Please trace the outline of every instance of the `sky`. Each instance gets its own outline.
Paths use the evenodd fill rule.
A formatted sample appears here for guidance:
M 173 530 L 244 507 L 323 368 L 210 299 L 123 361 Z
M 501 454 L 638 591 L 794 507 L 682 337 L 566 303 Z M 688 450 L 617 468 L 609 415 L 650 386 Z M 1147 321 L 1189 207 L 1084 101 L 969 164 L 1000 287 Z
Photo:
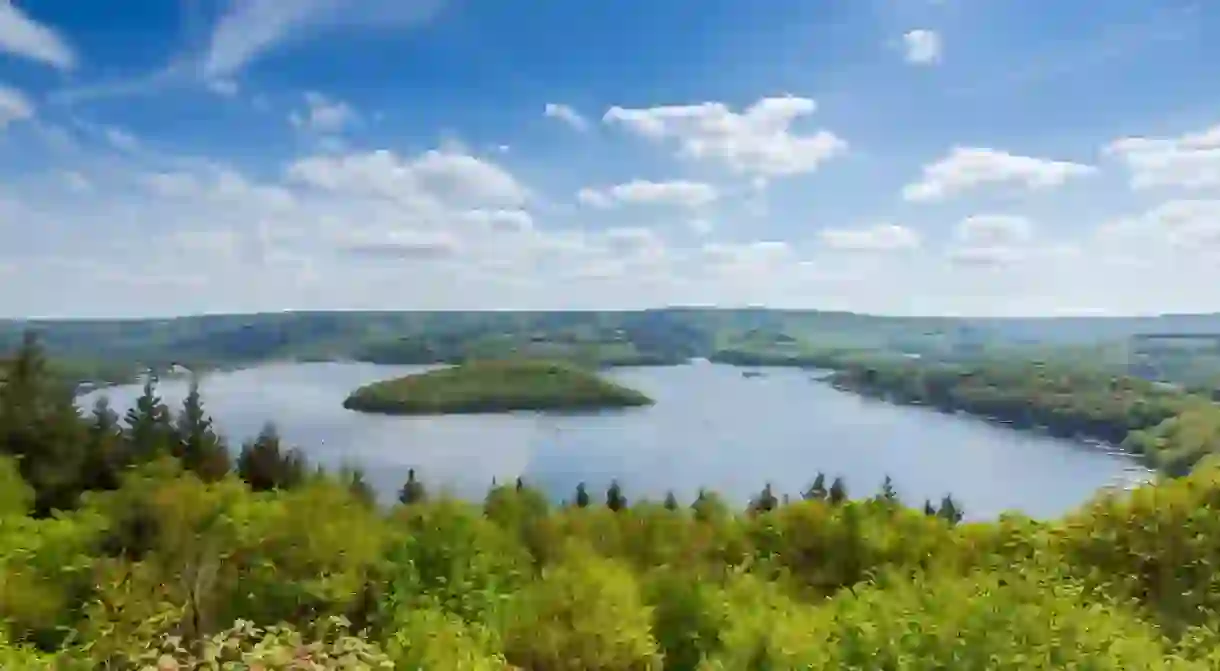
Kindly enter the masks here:
M 0 0 L 0 317 L 121 317 L 316 309 L 631 309 L 672 305 L 764 306 L 908 315 L 1140 314 L 1220 311 L 1220 84 L 1212 64 L 1220 61 L 1220 3 L 1201 0 L 699 0 L 112 0 Z

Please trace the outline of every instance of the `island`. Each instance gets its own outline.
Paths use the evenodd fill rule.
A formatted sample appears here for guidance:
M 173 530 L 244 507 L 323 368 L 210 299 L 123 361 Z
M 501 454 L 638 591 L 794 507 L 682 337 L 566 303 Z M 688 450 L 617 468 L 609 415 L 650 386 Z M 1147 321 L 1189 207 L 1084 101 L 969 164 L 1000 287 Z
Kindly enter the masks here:
M 521 360 L 478 361 L 374 383 L 358 388 L 343 403 L 345 408 L 360 412 L 397 415 L 496 413 L 525 410 L 544 411 L 579 411 L 652 405 L 653 400 L 642 393 L 607 380 L 593 372 L 567 363 L 525 359 Z

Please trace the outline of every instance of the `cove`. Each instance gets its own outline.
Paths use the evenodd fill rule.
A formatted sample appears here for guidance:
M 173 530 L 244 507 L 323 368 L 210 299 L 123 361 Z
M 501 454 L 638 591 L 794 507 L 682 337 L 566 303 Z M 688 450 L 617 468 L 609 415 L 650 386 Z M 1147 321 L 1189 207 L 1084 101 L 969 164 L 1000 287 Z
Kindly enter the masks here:
M 705 363 L 678 366 L 616 369 L 606 375 L 655 399 L 653 406 L 595 413 L 471 415 L 397 417 L 362 414 L 342 408 L 343 399 L 355 388 L 368 383 L 421 371 L 428 367 L 346 363 L 279 363 L 206 375 L 200 385 L 206 408 L 234 447 L 255 435 L 266 420 L 274 422 L 287 444 L 301 447 L 315 464 L 361 466 L 382 499 L 390 501 L 412 467 L 432 490 L 447 489 L 458 496 L 482 496 L 493 478 L 506 483 L 520 476 L 558 498 L 569 498 L 581 480 L 598 501 L 611 479 L 619 479 L 630 501 L 645 497 L 660 500 L 671 488 L 685 504 L 702 485 L 744 503 L 770 481 L 776 492 L 797 496 L 819 471 L 844 477 L 852 497 L 872 495 L 888 473 L 904 501 L 914 505 L 951 493 L 965 507 L 967 519 L 990 519 L 1009 509 L 1042 518 L 1056 516 L 1088 499 L 1099 489 L 1149 478 L 1150 473 L 1128 456 L 1098 446 L 995 426 L 975 419 L 886 403 L 835 390 L 797 369 L 757 369 L 762 375 L 743 376 L 741 368 Z M 109 396 L 116 411 L 124 413 L 141 391 L 138 385 L 122 385 L 84 394 L 77 401 L 86 410 L 100 394 Z M 160 396 L 175 409 L 188 390 L 185 379 L 166 379 L 159 386 Z

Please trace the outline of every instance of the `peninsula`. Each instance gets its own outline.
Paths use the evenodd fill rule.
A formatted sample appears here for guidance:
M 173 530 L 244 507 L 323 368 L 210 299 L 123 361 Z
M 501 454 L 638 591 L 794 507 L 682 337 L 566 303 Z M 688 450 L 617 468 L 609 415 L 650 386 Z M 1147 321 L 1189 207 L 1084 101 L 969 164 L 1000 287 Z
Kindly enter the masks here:
M 374 383 L 358 388 L 343 402 L 346 409 L 369 413 L 400 415 L 494 413 L 524 410 L 587 410 L 651 405 L 653 400 L 638 391 L 611 382 L 590 371 L 565 363 L 534 360 L 509 360 L 505 361 L 478 361 Z

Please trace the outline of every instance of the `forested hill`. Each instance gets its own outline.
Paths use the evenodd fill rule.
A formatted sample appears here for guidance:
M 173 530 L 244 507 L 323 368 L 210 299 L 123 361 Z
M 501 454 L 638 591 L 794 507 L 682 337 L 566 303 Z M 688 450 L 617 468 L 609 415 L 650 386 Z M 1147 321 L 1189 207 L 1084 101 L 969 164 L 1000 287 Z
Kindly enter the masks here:
M 880 349 L 947 357 L 977 356 L 994 350 L 1105 346 L 1089 355 L 1118 365 L 1130 359 L 1128 341 L 1133 335 L 1152 333 L 1220 333 L 1220 315 L 1174 315 L 1132 318 L 1042 318 L 992 319 L 883 317 L 841 312 L 771 310 L 767 309 L 666 308 L 640 311 L 485 312 L 287 312 L 128 320 L 0 320 L 0 351 L 14 351 L 26 330 L 34 330 L 55 361 L 70 362 L 88 379 L 114 379 L 114 369 L 128 370 L 136 365 L 157 367 L 177 363 L 198 366 L 236 365 L 275 359 L 353 359 L 389 363 L 428 363 L 527 353 L 547 358 L 577 358 L 608 365 L 670 363 L 727 350 L 785 354 L 837 348 Z

